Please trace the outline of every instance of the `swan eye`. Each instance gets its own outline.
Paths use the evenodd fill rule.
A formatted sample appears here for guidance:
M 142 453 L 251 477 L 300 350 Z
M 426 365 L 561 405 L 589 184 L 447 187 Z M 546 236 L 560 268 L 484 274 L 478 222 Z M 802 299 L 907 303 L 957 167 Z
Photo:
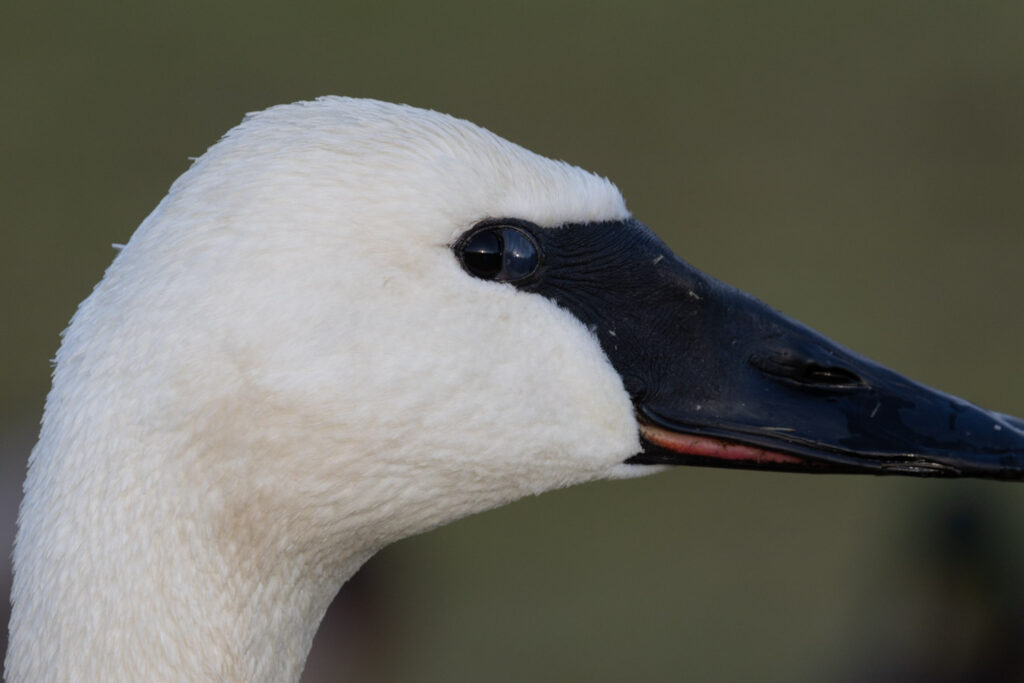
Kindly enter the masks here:
M 496 225 L 476 229 L 466 234 L 457 244 L 455 250 L 465 270 L 471 274 L 482 279 L 510 282 L 520 280 L 530 275 L 536 270 L 539 260 L 539 250 L 535 241 L 528 233 L 516 227 Z

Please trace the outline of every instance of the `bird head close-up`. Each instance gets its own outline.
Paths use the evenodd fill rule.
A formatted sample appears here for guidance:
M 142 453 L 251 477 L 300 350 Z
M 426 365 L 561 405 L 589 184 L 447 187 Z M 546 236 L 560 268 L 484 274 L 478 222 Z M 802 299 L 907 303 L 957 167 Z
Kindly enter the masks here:
M 689 465 L 817 473 L 859 473 L 1018 480 L 1024 478 L 1024 422 L 926 387 L 876 364 L 687 264 L 629 209 L 615 184 L 602 176 L 538 155 L 464 120 L 428 110 L 364 99 L 326 97 L 252 113 L 193 163 L 126 243 L 64 333 L 39 438 L 31 457 L 16 546 L 8 676 L 9 681 L 297 680 L 323 614 L 343 583 L 373 554 L 395 541 L 519 498 L 593 480 L 629 478 Z

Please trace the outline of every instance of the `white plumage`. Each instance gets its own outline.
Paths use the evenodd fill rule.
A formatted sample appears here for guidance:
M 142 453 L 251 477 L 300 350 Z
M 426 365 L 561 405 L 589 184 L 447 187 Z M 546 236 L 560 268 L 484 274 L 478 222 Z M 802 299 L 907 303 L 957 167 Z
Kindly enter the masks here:
M 32 453 L 16 548 L 11 642 L 5 666 L 9 681 L 279 681 L 297 679 L 322 614 L 343 582 L 373 553 L 390 542 L 516 498 L 584 481 L 651 470 L 621 463 L 639 449 L 634 411 L 621 381 L 588 328 L 549 300 L 468 276 L 452 254 L 451 242 L 482 218 L 513 216 L 547 225 L 628 217 L 618 190 L 605 179 L 529 152 L 465 121 L 437 113 L 372 101 L 329 97 L 252 114 L 194 163 L 132 237 L 75 315 L 61 345 L 38 444 Z
M 192 165 L 124 247 L 66 331 L 25 487 L 14 557 L 13 611 L 6 671 L 9 681 L 284 681 L 297 679 L 321 617 L 340 586 L 368 557 L 388 543 L 517 498 L 586 481 L 650 473 L 669 463 L 800 471 L 1024 479 L 1024 420 L 995 413 L 900 377 L 684 263 L 630 214 L 612 183 L 570 165 L 545 159 L 464 121 L 433 112 L 365 100 L 327 98 L 254 113 Z

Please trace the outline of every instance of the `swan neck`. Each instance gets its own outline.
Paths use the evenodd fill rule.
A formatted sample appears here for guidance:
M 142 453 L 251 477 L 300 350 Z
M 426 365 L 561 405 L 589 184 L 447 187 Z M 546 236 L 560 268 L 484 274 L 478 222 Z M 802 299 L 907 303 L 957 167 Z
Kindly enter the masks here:
M 315 632 L 335 593 L 372 552 L 338 547 L 313 551 L 275 527 L 272 520 L 238 507 L 223 488 L 202 485 L 182 467 L 169 466 L 167 460 L 149 470 L 146 453 L 133 455 L 134 468 L 108 467 L 121 461 L 115 454 L 82 447 L 60 452 L 45 428 L 31 459 L 15 548 L 10 641 L 4 669 L 7 681 L 295 681 L 300 677 Z M 272 508 L 271 502 L 255 500 L 250 504 Z

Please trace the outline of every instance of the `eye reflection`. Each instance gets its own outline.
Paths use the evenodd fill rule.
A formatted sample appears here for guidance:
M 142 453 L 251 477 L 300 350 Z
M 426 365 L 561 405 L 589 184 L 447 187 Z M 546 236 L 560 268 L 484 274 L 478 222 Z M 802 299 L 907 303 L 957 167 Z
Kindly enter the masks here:
M 532 274 L 537 268 L 539 261 L 539 248 L 531 235 L 517 227 L 502 225 L 493 225 L 471 231 L 464 236 L 456 245 L 455 249 L 465 270 L 471 274 L 482 279 L 509 282 L 520 280 Z
M 511 228 L 505 228 L 501 231 L 504 243 L 503 270 L 504 280 L 518 280 L 531 274 L 536 268 L 538 260 L 537 249 L 532 239 L 522 232 Z
M 485 279 L 491 279 L 495 277 L 501 272 L 503 265 L 503 247 L 502 240 L 496 231 L 480 231 L 472 236 L 465 243 L 462 249 L 462 257 L 464 266 L 473 274 Z

